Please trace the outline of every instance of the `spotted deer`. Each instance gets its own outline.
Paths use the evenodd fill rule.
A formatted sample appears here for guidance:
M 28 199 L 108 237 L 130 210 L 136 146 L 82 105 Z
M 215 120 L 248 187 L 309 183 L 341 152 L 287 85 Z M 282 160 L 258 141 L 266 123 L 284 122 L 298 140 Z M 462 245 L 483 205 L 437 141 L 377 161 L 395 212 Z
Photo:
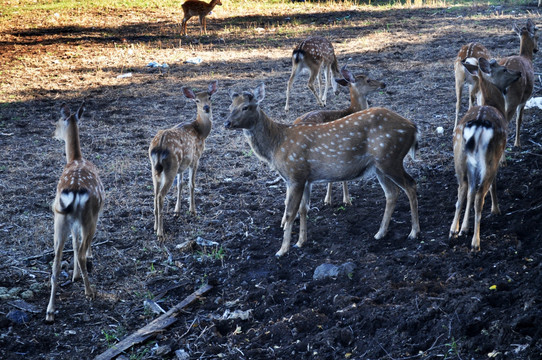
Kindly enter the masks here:
M 295 47 L 292 54 L 292 71 L 287 86 L 285 111 L 289 111 L 289 98 L 291 89 L 293 82 L 302 70 L 308 69 L 310 73 L 308 86 L 321 106 L 325 106 L 327 99 L 327 93 L 330 83 L 334 91 L 338 91 L 336 85 L 332 80 L 332 76 L 341 77 L 333 46 L 328 39 L 316 36 L 308 38 Z M 322 93 L 320 75 L 322 68 L 324 73 L 325 87 L 323 94 Z M 315 80 L 317 81 L 319 90 L 317 95 L 314 85 Z
M 61 117 L 57 122 L 54 137 L 65 142 L 65 148 L 67 162 L 58 182 L 55 199 L 52 208 L 54 215 L 54 257 L 51 280 L 51 292 L 46 314 L 46 322 L 53 322 L 55 315 L 55 298 L 62 259 L 63 247 L 71 232 L 74 255 L 74 266 L 72 282 L 82 277 L 85 287 L 85 296 L 95 298 L 95 290 L 91 287 L 87 270 L 87 257 L 91 257 L 91 243 L 96 230 L 96 226 L 104 201 L 104 189 L 99 177 L 97 168 L 90 161 L 83 159 L 80 147 L 79 129 L 78 124 L 84 110 L 84 104 L 73 115 L 66 104 L 61 105 Z
M 334 80 L 342 86 L 349 87 L 350 93 L 350 106 L 342 110 L 318 110 L 312 111 L 301 116 L 296 119 L 292 124 L 309 123 L 324 123 L 336 120 L 368 108 L 367 95 L 370 93 L 386 87 L 385 83 L 372 79 L 365 75 L 359 74 L 355 76 L 344 66 L 341 70 L 342 78 Z M 351 206 L 351 201 L 349 195 L 347 183 L 343 181 L 343 203 Z M 332 187 L 330 182 L 328 185 L 324 203 L 331 205 L 332 201 Z
M 382 239 L 385 235 L 401 188 L 406 193 L 410 203 L 412 222 L 412 228 L 408 238 L 415 239 L 420 231 L 419 227 L 416 190 L 416 183 L 403 167 L 403 160 L 408 152 L 413 156 L 417 147 L 417 129 L 415 124 L 388 110 L 381 108 L 371 108 L 328 123 L 287 125 L 272 121 L 259 106 L 265 95 L 265 88 L 262 84 L 251 92 L 240 94 L 231 94 L 232 100 L 228 117 L 225 123 L 226 129 L 243 129 L 245 136 L 254 152 L 260 159 L 267 162 L 285 180 L 287 187 L 285 210 L 281 224 L 284 230 L 282 246 L 276 254 L 278 258 L 289 251 L 293 223 L 298 212 L 300 216 L 300 233 L 296 247 L 301 247 L 307 239 L 307 212 L 309 207 L 311 184 L 315 182 L 326 182 L 354 180 L 374 171 L 385 193 L 386 205 L 384 215 L 375 239 Z
M 462 63 L 465 61 L 475 65 L 480 57 L 487 59 L 491 58 L 489 50 L 479 43 L 475 42 L 472 42 L 461 47 L 454 63 L 455 84 L 456 98 L 456 113 L 454 127 L 456 127 L 459 119 L 459 114 L 461 106 L 461 101 L 463 89 L 465 82 L 468 86 L 469 96 L 469 110 L 474 104 L 479 91 L 479 87 L 477 83 L 473 78 L 468 71 L 466 71 Z
M 504 95 L 507 89 L 522 77 L 521 72 L 509 69 L 499 64 L 494 60 L 489 61 L 484 58 L 479 58 L 477 66 L 466 63 L 464 65 L 471 75 L 479 82 L 482 105 L 472 107 L 456 126 L 453 142 L 455 171 L 459 186 L 455 214 L 450 230 L 450 238 L 458 234 L 462 235 L 468 231 L 470 209 L 474 200 L 474 233 L 471 244 L 472 251 L 480 251 L 480 229 L 481 215 L 486 194 L 490 191 L 492 202 L 491 213 L 500 214 L 496 192 L 496 178 L 498 167 L 506 145 L 507 135 L 507 125 L 505 117 L 505 100 Z M 465 206 L 465 212 L 460 232 L 459 227 L 460 213 Z
M 499 64 L 504 66 L 511 70 L 520 71 L 522 76 L 520 80 L 512 84 L 508 90 L 505 96 L 506 111 L 505 115 L 507 122 L 510 122 L 515 113 L 516 119 L 516 130 L 514 146 L 520 147 L 520 129 L 523 117 L 524 108 L 533 91 L 534 83 L 533 54 L 538 51 L 537 38 L 537 28 L 529 18 L 525 27 L 519 28 L 515 24 L 513 29 L 520 38 L 520 54 L 517 56 L 512 56 L 499 60 Z
M 180 213 L 180 205 L 182 186 L 182 174 L 187 168 L 189 172 L 189 212 L 195 216 L 196 212 L 194 194 L 196 173 L 199 161 L 205 147 L 205 141 L 211 131 L 212 123 L 211 97 L 217 90 L 217 81 L 213 81 L 208 85 L 208 90 L 195 93 L 187 87 L 182 88 L 184 95 L 195 102 L 197 106 L 197 116 L 193 122 L 179 124 L 172 128 L 159 131 L 150 143 L 149 150 L 154 189 L 154 214 L 155 222 L 154 229 L 159 237 L 164 236 L 163 225 L 163 214 L 164 198 L 177 176 L 177 197 L 175 209 L 176 216 Z
M 206 25 L 206 16 L 213 10 L 216 5 L 222 5 L 221 0 L 211 0 L 210 4 L 203 1 L 197 0 L 187 0 L 182 4 L 183 14 L 183 18 L 181 26 L 181 35 L 187 35 L 187 22 L 191 17 L 195 16 L 199 16 L 200 28 L 200 37 L 204 32 L 207 36 Z

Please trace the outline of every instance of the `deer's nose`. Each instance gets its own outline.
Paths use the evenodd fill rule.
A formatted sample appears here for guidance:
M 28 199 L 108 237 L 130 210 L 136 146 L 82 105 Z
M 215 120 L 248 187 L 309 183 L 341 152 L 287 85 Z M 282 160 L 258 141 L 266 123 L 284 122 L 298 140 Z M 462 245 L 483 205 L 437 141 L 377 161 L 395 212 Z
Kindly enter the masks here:
M 211 112 L 210 111 L 210 106 L 208 105 L 204 105 L 203 110 L 207 113 Z

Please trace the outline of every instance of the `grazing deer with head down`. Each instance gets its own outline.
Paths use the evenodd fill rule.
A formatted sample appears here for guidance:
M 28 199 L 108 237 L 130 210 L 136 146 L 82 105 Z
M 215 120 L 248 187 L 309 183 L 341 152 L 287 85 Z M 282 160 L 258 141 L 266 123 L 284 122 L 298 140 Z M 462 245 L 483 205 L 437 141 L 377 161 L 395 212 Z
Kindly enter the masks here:
M 52 208 L 54 215 L 54 259 L 52 269 L 50 298 L 46 314 L 46 321 L 50 322 L 54 321 L 55 311 L 55 296 L 62 259 L 62 254 L 65 243 L 71 232 L 74 255 L 74 268 L 72 282 L 82 277 L 85 288 L 85 295 L 94 298 L 95 291 L 90 284 L 87 271 L 87 256 L 91 257 L 91 244 L 96 228 L 97 221 L 104 202 L 104 189 L 99 177 L 97 168 L 89 161 L 84 159 L 81 154 L 78 124 L 84 109 L 82 104 L 76 114 L 72 114 L 67 105 L 63 104 L 61 108 L 61 119 L 57 122 L 54 137 L 65 142 L 67 163 L 57 185 L 56 196 Z
M 189 210 L 191 214 L 196 215 L 194 195 L 196 173 L 199 161 L 205 147 L 205 140 L 211 131 L 212 123 L 211 97 L 217 90 L 217 80 L 208 85 L 208 90 L 195 93 L 190 89 L 185 87 L 181 88 L 185 96 L 195 102 L 197 106 L 197 116 L 194 122 L 179 124 L 172 128 L 159 131 L 151 142 L 149 149 L 149 156 L 152 168 L 154 191 L 154 212 L 155 222 L 154 229 L 159 237 L 164 236 L 163 225 L 163 213 L 164 199 L 177 175 L 177 199 L 175 209 L 176 214 L 180 214 L 180 202 L 182 187 L 182 173 L 188 168 L 189 176 L 190 201 Z
M 469 95 L 469 110 L 474 104 L 479 91 L 479 87 L 477 81 L 475 81 L 468 71 L 466 71 L 462 63 L 466 61 L 476 66 L 479 57 L 490 59 L 490 52 L 482 45 L 476 42 L 472 42 L 463 46 L 462 46 L 458 54 L 454 63 L 455 84 L 456 96 L 456 112 L 454 128 L 456 127 L 459 119 L 459 113 L 461 106 L 461 100 L 463 88 L 465 83 L 468 85 Z
M 262 84 L 252 92 L 246 92 L 241 95 L 231 93 L 232 101 L 229 115 L 225 124 L 226 129 L 242 129 L 254 153 L 261 159 L 267 162 L 285 180 L 287 187 L 285 210 L 281 223 L 284 229 L 284 235 L 282 246 L 275 256 L 283 256 L 289 249 L 293 222 L 298 212 L 300 216 L 300 228 L 299 239 L 296 246 L 300 247 L 305 243 L 307 236 L 307 212 L 309 207 L 311 184 L 315 182 L 327 182 L 353 180 L 374 171 L 385 193 L 386 205 L 384 215 L 376 239 L 382 239 L 385 235 L 401 188 L 406 193 L 410 203 L 412 219 L 412 228 L 408 238 L 416 238 L 419 232 L 419 225 L 416 192 L 416 183 L 403 167 L 403 160 L 408 152 L 413 156 L 417 147 L 417 129 L 415 124 L 388 110 L 381 108 L 368 109 L 328 123 L 287 125 L 274 122 L 258 107 L 265 94 L 264 85 Z
M 182 8 L 184 14 L 181 26 L 181 35 L 187 35 L 187 22 L 191 17 L 195 16 L 199 16 L 200 28 L 200 37 L 204 32 L 207 36 L 206 25 L 206 16 L 213 10 L 216 5 L 222 5 L 221 0 L 213 0 L 209 3 L 205 3 L 204 1 L 196 0 L 188 0 L 182 4 Z
M 482 96 L 482 105 L 471 108 L 457 125 L 453 141 L 455 170 L 458 182 L 458 197 L 454 219 L 450 229 L 450 238 L 458 234 L 460 215 L 466 198 L 465 212 L 459 236 L 468 231 L 469 212 L 474 200 L 475 221 L 474 232 L 471 245 L 473 251 L 480 251 L 480 228 L 481 214 L 486 194 L 490 191 L 492 202 L 491 213 L 500 214 L 496 192 L 496 178 L 499 162 L 504 152 L 506 144 L 507 125 L 505 117 L 505 103 L 504 94 L 507 88 L 512 86 L 522 76 L 520 71 L 514 71 L 500 65 L 494 60 L 490 62 L 483 58 L 479 58 L 477 66 L 464 63 L 471 75 L 477 78 Z
M 361 74 L 354 76 L 351 72 L 347 70 L 346 65 L 340 70 L 343 78 L 334 80 L 340 85 L 349 87 L 350 93 L 350 106 L 343 110 L 318 110 L 312 111 L 301 116 L 296 119 L 292 124 L 309 123 L 324 123 L 336 120 L 368 108 L 367 95 L 379 89 L 384 89 L 386 85 L 382 82 L 371 79 L 368 76 Z M 351 201 L 349 195 L 347 183 L 343 181 L 343 203 L 351 206 Z M 331 205 L 332 201 L 332 195 L 331 193 L 332 187 L 329 182 L 324 203 Z
M 520 147 L 520 129 L 523 117 L 523 113 L 525 105 L 532 93 L 534 85 L 534 71 L 532 63 L 534 53 L 538 52 L 537 38 L 537 28 L 529 18 L 525 27 L 519 28 L 515 24 L 513 29 L 520 38 L 520 55 L 508 57 L 499 60 L 499 64 L 504 66 L 511 70 L 520 71 L 522 76 L 520 80 L 512 84 L 508 90 L 505 97 L 506 111 L 505 115 L 507 122 L 511 121 L 515 113 L 516 117 L 516 130 L 514 146 Z
M 316 36 L 308 38 L 302 42 L 293 50 L 292 59 L 292 71 L 287 86 L 285 111 L 289 111 L 289 99 L 291 87 L 294 81 L 303 69 L 308 69 L 310 73 L 308 84 L 309 88 L 317 99 L 318 103 L 322 106 L 326 106 L 327 94 L 330 82 L 334 91 L 338 91 L 336 85 L 332 80 L 332 76 L 339 77 L 340 75 L 338 65 L 333 46 L 328 39 Z M 324 72 L 325 89 L 322 95 L 320 75 L 322 68 Z M 314 85 L 315 80 L 317 81 L 319 90 L 317 95 Z

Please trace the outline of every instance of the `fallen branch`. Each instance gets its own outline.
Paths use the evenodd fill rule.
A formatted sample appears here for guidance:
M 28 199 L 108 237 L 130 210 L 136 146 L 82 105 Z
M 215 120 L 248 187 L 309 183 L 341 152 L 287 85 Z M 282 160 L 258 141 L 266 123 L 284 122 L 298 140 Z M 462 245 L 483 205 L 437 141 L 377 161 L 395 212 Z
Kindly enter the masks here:
M 165 313 L 134 333 L 96 357 L 95 360 L 108 360 L 120 354 L 134 345 L 144 341 L 156 333 L 166 328 L 177 321 L 176 315 L 182 310 L 197 300 L 199 296 L 203 295 L 212 289 L 212 285 L 205 285 L 200 288 L 187 297 L 180 303 L 175 306 Z
M 43 257 L 43 256 L 52 255 L 54 254 L 54 251 L 52 250 L 41 254 L 37 255 L 30 256 L 23 259 L 23 261 L 33 260 L 36 259 Z M 94 244 L 91 245 L 93 246 L 102 245 L 108 243 L 112 241 L 110 240 L 105 240 L 105 241 Z M 73 251 L 73 249 L 67 249 L 69 250 L 64 249 L 63 253 L 72 253 Z

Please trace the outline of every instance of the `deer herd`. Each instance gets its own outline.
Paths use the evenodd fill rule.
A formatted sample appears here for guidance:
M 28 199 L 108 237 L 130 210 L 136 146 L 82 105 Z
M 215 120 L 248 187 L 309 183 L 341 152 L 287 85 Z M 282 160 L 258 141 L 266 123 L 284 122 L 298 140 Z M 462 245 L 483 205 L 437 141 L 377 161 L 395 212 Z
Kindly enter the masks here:
M 419 131 L 413 122 L 385 108 L 369 108 L 366 96 L 372 92 L 385 88 L 385 84 L 361 74 L 352 74 L 345 66 L 340 70 L 331 41 L 314 35 L 295 47 L 292 56 L 292 72 L 287 84 L 285 112 L 289 109 L 289 96 L 293 82 L 304 68 L 310 72 L 308 86 L 321 106 L 325 106 L 329 84 L 335 90 L 338 84 L 349 87 L 351 105 L 343 110 L 316 110 L 300 116 L 291 125 L 274 121 L 259 107 L 265 97 L 265 84 L 241 93 L 230 92 L 231 104 L 224 126 L 229 130 L 241 129 L 254 153 L 280 175 L 286 185 L 285 208 L 281 223 L 284 232 L 282 245 L 275 256 L 280 257 L 289 251 L 293 224 L 298 213 L 300 221 L 299 237 L 295 246 L 300 247 L 307 241 L 307 213 L 309 209 L 311 185 L 318 182 L 329 183 L 324 203 L 331 204 L 331 182 L 343 182 L 343 203 L 351 204 L 346 182 L 374 173 L 383 190 L 386 200 L 384 214 L 375 239 L 382 239 L 386 234 L 400 191 L 404 192 L 409 200 L 411 216 L 411 230 L 407 238 L 414 239 L 420 234 L 416 181 L 404 170 L 403 161 L 408 153 L 414 159 L 418 146 Z M 458 182 L 458 192 L 455 214 L 449 233 L 451 237 L 469 232 L 469 214 L 474 202 L 474 228 L 471 246 L 473 251 L 480 251 L 480 228 L 481 214 L 487 192 L 491 194 L 493 215 L 500 213 L 496 191 L 496 177 L 499 164 L 503 161 L 509 122 L 516 117 L 515 146 L 520 147 L 520 131 L 525 103 L 532 94 L 534 78 L 532 59 L 537 50 L 537 28 L 529 19 L 523 28 L 513 27 L 520 39 L 519 55 L 496 60 L 491 58 L 489 51 L 480 43 L 470 43 L 460 49 L 454 64 L 457 99 L 453 140 L 454 165 Z M 65 142 L 67 163 L 57 185 L 56 197 L 52 207 L 54 214 L 54 257 L 51 280 L 51 293 L 45 321 L 54 321 L 57 283 L 64 244 L 71 232 L 74 254 L 73 280 L 83 278 L 86 296 L 95 297 L 95 291 L 90 285 L 87 272 L 87 258 L 91 256 L 91 243 L 104 201 L 104 189 L 95 166 L 83 158 L 80 147 L 78 124 L 84 109 L 83 105 L 73 114 L 64 103 L 60 110 L 61 117 L 56 126 L 55 137 Z M 217 81 L 212 81 L 206 91 L 196 92 L 186 87 L 182 89 L 185 96 L 197 104 L 196 120 L 158 131 L 148 149 L 154 188 L 154 230 L 160 239 L 164 236 L 164 198 L 176 179 L 177 186 L 175 214 L 179 215 L 183 172 L 188 168 L 190 196 L 189 213 L 196 214 L 194 195 L 197 166 L 212 126 L 211 98 L 218 88 Z M 205 17 L 220 0 L 213 0 L 209 5 L 197 0 L 188 0 L 184 6 L 183 32 L 190 16 L 199 15 L 203 33 L 205 29 Z M 466 82 L 469 92 L 469 110 L 459 119 L 462 91 Z M 323 69 L 325 87 L 322 93 L 320 76 Z M 464 208 L 461 228 L 458 222 Z M 319 91 L 315 90 L 314 81 L 318 83 Z

